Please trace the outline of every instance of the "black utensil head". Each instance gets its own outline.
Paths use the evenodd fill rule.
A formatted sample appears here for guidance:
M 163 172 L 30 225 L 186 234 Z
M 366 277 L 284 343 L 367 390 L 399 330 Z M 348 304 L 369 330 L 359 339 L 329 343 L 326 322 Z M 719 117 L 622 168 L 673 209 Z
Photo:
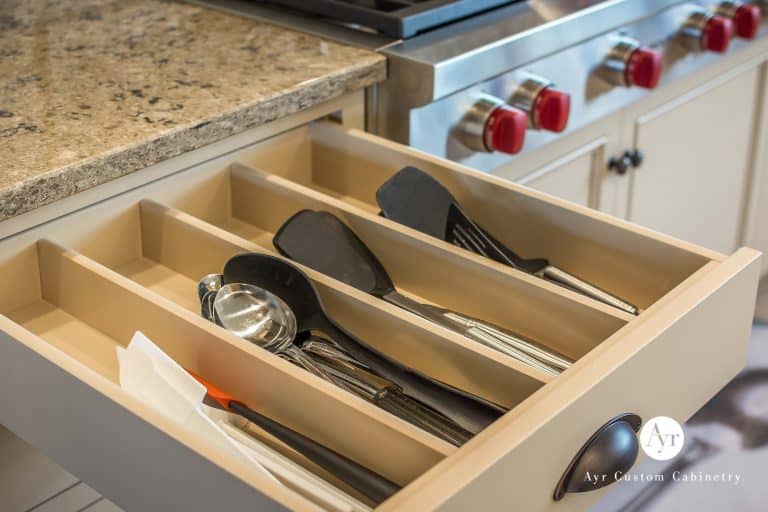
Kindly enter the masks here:
M 346 224 L 330 213 L 307 210 L 302 210 L 291 217 L 280 227 L 273 239 L 274 246 L 284 255 L 302 264 L 373 295 L 382 296 L 394 290 L 394 286 L 385 269 L 376 257 Z
M 428 174 L 414 167 L 405 167 L 387 181 L 377 190 L 376 199 L 385 217 L 442 240 L 446 240 L 446 228 L 450 205 L 456 203 L 454 196 L 440 183 Z
M 295 315 L 299 332 L 304 332 L 317 327 L 323 323 L 317 319 L 327 317 L 324 307 L 313 282 L 300 269 L 288 262 L 273 256 L 255 253 L 244 253 L 232 257 L 225 265 L 223 272 L 223 283 L 247 283 L 266 289 L 281 298 L 289 307 Z
M 413 167 L 405 167 L 378 189 L 376 197 L 383 216 L 432 236 L 494 260 L 534 274 L 548 265 L 547 259 L 523 259 L 480 227 L 464 212 L 454 196 L 438 181 L 423 171 Z

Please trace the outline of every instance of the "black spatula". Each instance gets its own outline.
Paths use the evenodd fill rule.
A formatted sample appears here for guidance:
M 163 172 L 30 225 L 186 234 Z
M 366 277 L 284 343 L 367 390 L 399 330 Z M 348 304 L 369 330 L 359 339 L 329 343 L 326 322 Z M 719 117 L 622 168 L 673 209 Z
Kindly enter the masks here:
M 430 175 L 414 167 L 405 167 L 386 182 L 378 190 L 376 196 L 383 215 L 387 218 L 465 249 L 574 290 L 594 299 L 632 314 L 638 314 L 638 308 L 607 292 L 551 264 L 545 258 L 525 259 L 506 247 L 475 223 L 462 209 L 452 194 L 440 183 Z
M 530 273 L 536 273 L 549 264 L 545 259 L 524 259 L 492 238 L 465 214 L 455 198 L 446 188 L 430 175 L 414 167 L 405 167 L 380 187 L 376 195 L 377 201 L 385 217 L 435 237 L 452 243 L 463 248 Z
M 273 238 L 273 244 L 282 254 L 296 261 L 353 286 L 455 331 L 455 325 L 443 316 L 400 294 L 396 289 L 390 277 L 378 259 L 350 228 L 330 213 L 307 210 L 302 210 L 291 217 L 282 225 Z

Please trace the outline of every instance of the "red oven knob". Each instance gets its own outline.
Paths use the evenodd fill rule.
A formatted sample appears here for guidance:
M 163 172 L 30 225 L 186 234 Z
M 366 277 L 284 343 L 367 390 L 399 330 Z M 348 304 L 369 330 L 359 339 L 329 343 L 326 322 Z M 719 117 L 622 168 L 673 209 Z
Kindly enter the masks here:
M 760 26 L 762 13 L 760 7 L 754 4 L 749 4 L 733 0 L 727 0 L 720 3 L 717 8 L 716 13 L 721 16 L 732 20 L 735 26 L 735 32 L 736 36 L 746 39 L 752 39 L 756 36 Z
M 536 127 L 540 129 L 555 132 L 562 132 L 566 127 L 569 119 L 570 111 L 570 94 L 555 89 L 551 87 L 547 87 L 540 91 L 535 100 L 533 111 L 533 122 Z
M 747 39 L 754 39 L 758 32 L 760 26 L 762 13 L 759 7 L 753 4 L 743 4 L 738 8 L 734 17 L 734 21 L 736 26 L 736 36 Z
M 483 137 L 486 148 L 490 151 L 500 151 L 509 154 L 515 154 L 521 151 L 524 143 L 527 124 L 527 115 L 523 111 L 506 105 L 502 105 L 491 111 L 485 124 Z
M 725 53 L 728 48 L 734 33 L 734 23 L 728 18 L 718 15 L 713 15 L 702 9 L 696 8 L 686 20 L 681 29 L 681 34 L 683 42 L 689 49 L 696 51 L 711 51 L 719 53 Z
M 725 53 L 729 47 L 734 31 L 734 25 L 732 21 L 726 18 L 719 16 L 712 16 L 705 26 L 703 31 L 702 46 L 707 50 L 719 53 Z
M 597 75 L 613 85 L 628 87 L 635 86 L 651 89 L 657 87 L 662 71 L 662 64 L 663 58 L 661 53 L 648 47 L 643 47 L 637 40 L 623 36 L 615 39 L 614 44 L 606 56 L 602 64 L 596 71 Z
M 481 152 L 492 152 L 497 151 L 512 154 L 518 153 L 523 149 L 527 126 L 527 114 L 523 111 L 506 104 L 503 100 L 489 95 L 481 95 L 475 102 L 460 122 L 459 129 L 456 133 L 463 144 L 471 149 Z
M 510 105 L 527 113 L 529 127 L 535 129 L 561 133 L 567 126 L 570 113 L 570 95 L 555 88 L 551 81 L 535 76 L 530 76 L 520 84 L 510 100 Z
M 625 74 L 625 79 L 628 85 L 651 89 L 657 86 L 661 76 L 662 70 L 662 53 L 648 48 L 638 48 L 631 54 L 627 63 Z

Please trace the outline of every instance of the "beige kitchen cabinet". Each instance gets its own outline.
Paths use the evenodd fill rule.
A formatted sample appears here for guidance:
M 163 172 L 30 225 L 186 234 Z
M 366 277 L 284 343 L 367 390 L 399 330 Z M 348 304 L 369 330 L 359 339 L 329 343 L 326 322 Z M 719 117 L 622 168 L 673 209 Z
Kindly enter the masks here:
M 758 118 L 756 125 L 757 129 L 755 136 L 756 148 L 754 163 L 754 174 L 750 189 L 748 215 L 744 237 L 745 244 L 764 252 L 768 251 L 768 61 L 761 66 Z M 765 277 L 768 272 L 768 259 L 763 260 L 762 273 Z
M 0 510 L 9 511 L 19 511 L 28 510 L 55 495 L 62 493 L 78 483 L 78 479 L 62 469 L 47 457 L 16 436 L 5 428 L 0 425 Z
M 548 193 L 587 207 L 598 208 L 605 175 L 599 171 L 604 167 L 605 153 L 605 147 L 608 141 L 604 136 L 569 153 L 559 159 L 518 181 L 520 185 L 525 185 L 537 190 Z
M 627 175 L 621 176 L 609 170 L 606 164 L 611 155 L 616 154 L 620 151 L 622 122 L 621 116 L 617 114 L 600 120 L 554 143 L 545 150 L 537 151 L 524 155 L 505 168 L 494 170 L 493 175 L 512 180 L 519 184 L 622 218 L 626 215 L 629 180 Z M 554 160 L 552 155 L 558 155 Z
M 552 166 L 543 168 L 539 172 L 517 182 L 537 190 L 551 194 L 584 206 L 595 207 L 594 189 L 595 161 L 599 159 L 593 152 L 588 149 L 573 155 L 568 155 L 567 160 L 555 161 Z
M 755 125 L 761 96 L 760 65 L 754 62 L 733 70 L 627 121 L 627 146 L 641 150 L 645 156 L 644 162 L 631 173 L 629 221 L 720 251 L 731 251 L 740 244 L 748 189 L 752 173 Z
M 211 510 L 225 503 L 228 510 L 319 510 L 317 505 L 186 430 L 120 387 L 115 347 L 124 346 L 139 329 L 181 364 L 265 412 L 405 487 L 376 510 L 500 510 L 563 511 L 586 510 L 605 490 L 567 495 L 561 502 L 553 500 L 554 487 L 583 444 L 610 419 L 629 411 L 646 420 L 662 414 L 686 420 L 744 366 L 757 284 L 760 254 L 748 248 L 724 255 L 510 182 L 319 118 L 354 105 L 339 100 L 161 163 L 126 179 L 93 189 L 63 206 L 55 205 L 0 227 L 10 231 L 0 244 L 0 375 L 0 421 L 124 510 Z M 577 362 L 556 378 L 314 271 L 303 269 L 316 285 L 331 315 L 361 340 L 416 369 L 510 409 L 461 448 L 450 445 L 200 318 L 195 283 L 203 275 L 220 270 L 229 257 L 245 250 L 275 255 L 270 239 L 288 216 L 303 208 L 331 211 L 344 220 L 376 253 L 404 294 L 479 317 L 538 340 Z M 542 257 L 641 308 L 640 316 L 630 315 L 555 284 L 475 255 L 378 216 L 375 189 L 405 165 L 414 165 L 443 182 L 477 221 L 505 244 Z

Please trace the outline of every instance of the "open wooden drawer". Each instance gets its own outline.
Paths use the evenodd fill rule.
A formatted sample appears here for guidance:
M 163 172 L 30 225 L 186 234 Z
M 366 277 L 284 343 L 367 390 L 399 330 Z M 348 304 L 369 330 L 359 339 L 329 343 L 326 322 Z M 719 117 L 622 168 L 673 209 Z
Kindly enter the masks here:
M 554 502 L 553 489 L 574 455 L 599 427 L 618 414 L 630 412 L 646 419 L 665 414 L 683 422 L 721 388 L 744 364 L 759 271 L 758 252 L 744 248 L 727 257 L 369 135 L 321 122 L 295 129 L 122 194 L 0 242 L 0 322 L 1 422 L 127 510 L 161 509 L 226 510 L 317 509 L 302 496 L 265 479 L 126 394 L 118 385 L 115 346 L 126 345 L 136 329 L 145 333 L 179 362 L 269 414 L 406 487 L 376 510 L 575 510 L 587 508 L 602 492 L 571 494 Z M 229 257 L 243 251 L 275 253 L 271 234 L 292 214 L 303 208 L 331 211 L 349 225 L 380 258 L 400 289 L 411 297 L 480 317 L 531 337 L 578 361 L 556 379 L 323 275 L 308 269 L 332 315 L 345 327 L 380 350 L 436 378 L 508 407 L 510 412 L 458 449 L 234 336 L 199 317 L 195 282 L 206 273 L 218 272 Z M 374 194 L 379 184 L 408 164 L 433 174 L 455 194 L 470 214 L 499 239 L 527 256 L 542 256 L 641 307 L 644 312 L 634 317 L 565 289 L 469 253 L 377 216 Z

